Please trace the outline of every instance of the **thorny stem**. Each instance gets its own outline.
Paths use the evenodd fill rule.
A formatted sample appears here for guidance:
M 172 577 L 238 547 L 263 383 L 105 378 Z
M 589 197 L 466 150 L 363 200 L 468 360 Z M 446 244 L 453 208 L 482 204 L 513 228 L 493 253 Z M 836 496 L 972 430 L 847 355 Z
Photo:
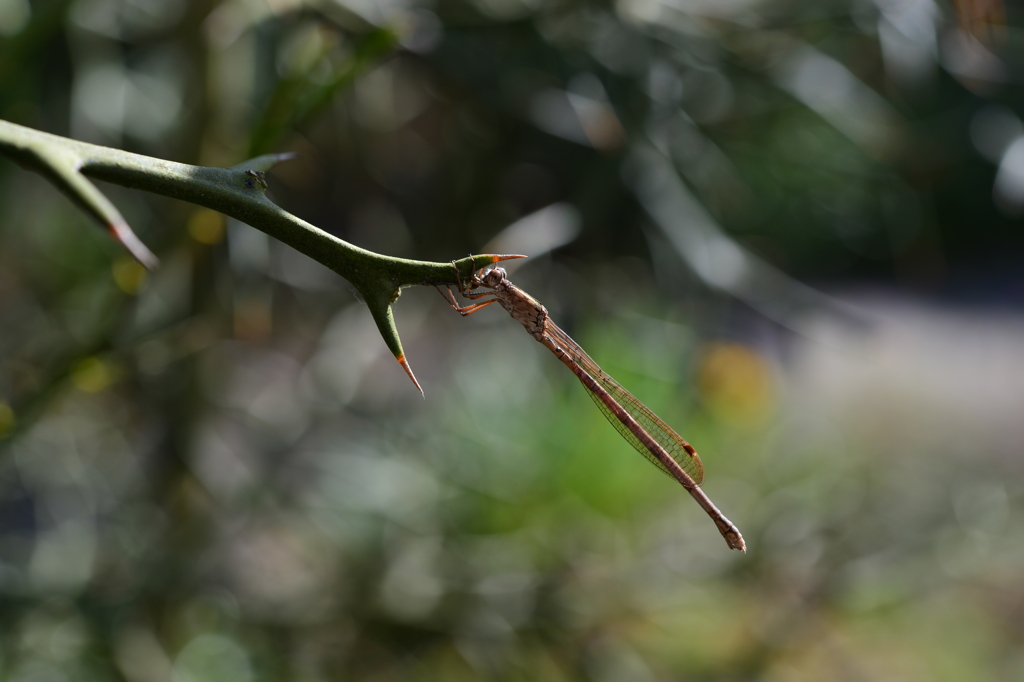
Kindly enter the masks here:
M 221 212 L 247 224 L 292 247 L 347 279 L 362 295 L 387 345 L 419 389 L 405 356 L 390 307 L 405 286 L 459 284 L 480 268 L 509 257 L 489 254 L 470 256 L 453 262 L 437 263 L 391 257 L 358 248 L 290 214 L 266 198 L 263 174 L 277 163 L 292 157 L 288 154 L 271 154 L 259 156 L 227 169 L 187 165 L 73 140 L 0 120 L 0 153 L 45 176 L 116 238 L 139 262 L 149 268 L 156 268 L 158 260 L 133 232 L 115 206 L 87 179 L 92 178 L 183 200 Z

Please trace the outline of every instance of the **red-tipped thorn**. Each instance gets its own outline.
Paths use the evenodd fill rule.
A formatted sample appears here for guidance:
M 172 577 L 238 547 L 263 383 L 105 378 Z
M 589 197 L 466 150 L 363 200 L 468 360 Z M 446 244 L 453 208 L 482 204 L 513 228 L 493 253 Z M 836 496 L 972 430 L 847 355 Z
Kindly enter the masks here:
M 421 394 L 421 396 L 426 397 L 423 390 L 412 371 L 404 355 L 397 357 L 396 358 L 406 372 L 409 377 Z
M 523 255 L 518 255 L 514 254 L 504 255 L 491 254 L 492 263 L 513 259 L 527 258 L 529 256 Z
M 135 234 L 125 222 L 109 223 L 107 227 L 112 236 L 127 249 L 136 260 L 149 270 L 153 270 L 158 267 L 159 261 L 156 257 Z

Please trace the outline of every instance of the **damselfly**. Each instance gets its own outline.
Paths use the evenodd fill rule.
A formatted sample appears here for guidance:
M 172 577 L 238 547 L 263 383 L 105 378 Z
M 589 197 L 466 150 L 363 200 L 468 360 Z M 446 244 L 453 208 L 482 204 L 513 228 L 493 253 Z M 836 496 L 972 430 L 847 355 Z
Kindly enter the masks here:
M 745 552 L 745 544 L 739 529 L 722 514 L 699 487 L 704 477 L 703 465 L 695 449 L 662 420 L 598 366 L 572 338 L 551 321 L 546 309 L 541 303 L 509 281 L 503 268 L 495 267 L 481 276 L 482 269 L 471 278 L 469 287 L 460 289 L 463 296 L 476 302 L 466 306 L 460 306 L 449 288 L 445 297 L 450 306 L 465 317 L 493 303 L 498 303 L 526 328 L 533 337 L 552 351 L 580 380 L 598 407 L 608 420 L 633 447 L 664 472 L 677 480 L 710 516 L 730 547 Z M 481 288 L 487 291 L 472 291 Z

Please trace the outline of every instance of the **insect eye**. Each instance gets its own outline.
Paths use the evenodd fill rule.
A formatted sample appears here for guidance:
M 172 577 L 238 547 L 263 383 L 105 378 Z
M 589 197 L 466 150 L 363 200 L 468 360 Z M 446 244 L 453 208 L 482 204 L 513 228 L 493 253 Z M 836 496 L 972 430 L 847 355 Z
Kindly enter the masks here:
M 501 268 L 494 268 L 487 273 L 484 278 L 485 285 L 493 287 L 500 283 L 505 277 L 505 270 Z

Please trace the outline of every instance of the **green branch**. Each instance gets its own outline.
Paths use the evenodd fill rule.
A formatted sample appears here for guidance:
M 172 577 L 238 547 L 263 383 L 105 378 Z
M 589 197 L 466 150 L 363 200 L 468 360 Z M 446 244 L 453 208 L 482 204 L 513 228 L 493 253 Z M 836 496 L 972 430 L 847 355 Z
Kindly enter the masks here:
M 292 157 L 288 154 L 263 155 L 226 169 L 182 164 L 67 139 L 0 120 L 0 153 L 45 176 L 114 236 L 139 262 L 149 268 L 157 267 L 157 259 L 133 232 L 114 205 L 89 181 L 88 177 L 183 200 L 221 212 L 251 226 L 292 247 L 347 279 L 362 295 L 389 349 L 419 388 L 405 357 L 390 307 L 404 287 L 414 285 L 463 285 L 478 268 L 515 256 L 477 255 L 446 263 L 423 262 L 385 256 L 356 247 L 288 213 L 266 198 L 263 174 L 278 162 Z

